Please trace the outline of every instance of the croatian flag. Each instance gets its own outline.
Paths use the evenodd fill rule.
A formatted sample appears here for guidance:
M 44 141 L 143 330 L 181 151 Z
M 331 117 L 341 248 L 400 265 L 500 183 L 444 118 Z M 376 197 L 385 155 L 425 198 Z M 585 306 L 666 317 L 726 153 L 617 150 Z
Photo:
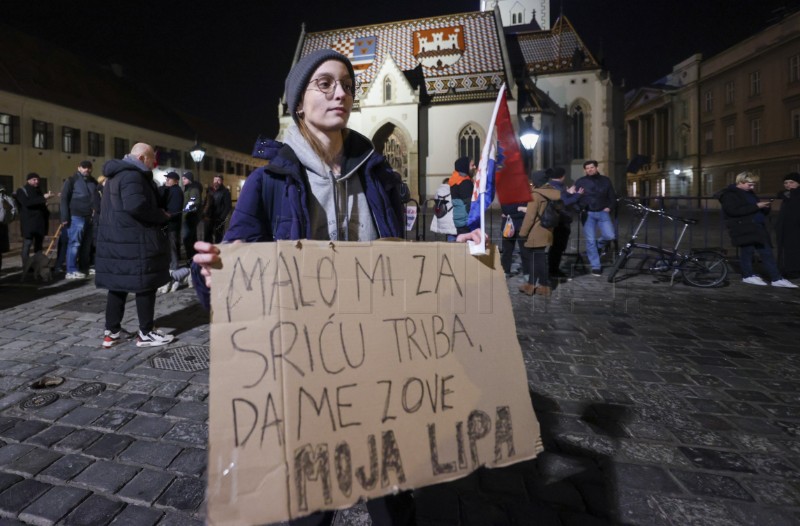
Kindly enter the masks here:
M 474 183 L 474 188 L 468 223 L 470 229 L 481 228 L 482 248 L 485 241 L 485 211 L 492 203 L 496 192 L 500 204 L 525 203 L 530 202 L 530 190 L 521 153 L 508 110 L 506 87 L 504 83 L 499 92 L 488 129 L 489 133 L 486 143 L 483 148 L 481 157 Z M 485 253 L 485 249 L 471 247 L 472 254 Z

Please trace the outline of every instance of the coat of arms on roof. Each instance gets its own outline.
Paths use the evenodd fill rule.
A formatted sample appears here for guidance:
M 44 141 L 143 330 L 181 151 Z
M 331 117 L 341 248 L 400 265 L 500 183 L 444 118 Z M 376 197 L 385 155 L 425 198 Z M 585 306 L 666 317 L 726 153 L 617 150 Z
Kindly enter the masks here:
M 357 74 L 366 69 L 374 62 L 377 43 L 377 39 L 374 35 L 366 37 L 352 38 L 339 40 L 331 45 L 332 49 L 348 57 L 350 60 L 356 73 Z
M 428 68 L 443 69 L 456 63 L 463 55 L 465 48 L 463 27 L 459 25 L 450 27 L 413 31 L 413 55 L 423 66 Z

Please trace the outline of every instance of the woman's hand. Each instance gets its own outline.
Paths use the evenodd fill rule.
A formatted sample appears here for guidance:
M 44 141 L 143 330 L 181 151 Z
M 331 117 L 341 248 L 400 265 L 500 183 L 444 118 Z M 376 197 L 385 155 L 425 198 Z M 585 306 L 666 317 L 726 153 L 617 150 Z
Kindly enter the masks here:
M 220 249 L 213 244 L 202 241 L 197 241 L 194 245 L 194 249 L 196 253 L 193 258 L 194 263 L 201 267 L 201 274 L 205 279 L 205 284 L 209 289 L 211 286 L 211 269 L 214 268 L 218 269 L 221 268 Z
M 461 242 L 465 243 L 472 240 L 476 244 L 480 243 L 481 239 L 481 233 L 480 228 L 478 228 L 469 233 L 459 234 L 456 239 L 456 242 Z M 488 247 L 489 242 L 488 235 L 485 238 L 485 243 Z

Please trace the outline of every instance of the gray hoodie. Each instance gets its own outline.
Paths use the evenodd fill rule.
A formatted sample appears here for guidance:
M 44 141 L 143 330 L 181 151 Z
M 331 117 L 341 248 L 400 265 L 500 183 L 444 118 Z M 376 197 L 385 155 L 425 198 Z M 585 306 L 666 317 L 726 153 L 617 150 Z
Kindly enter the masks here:
M 334 174 L 331 170 L 313 150 L 310 145 L 301 134 L 297 126 L 293 124 L 285 131 L 284 142 L 291 147 L 301 164 L 305 167 L 309 181 L 310 193 L 309 207 L 311 224 L 311 238 L 317 240 L 370 241 L 378 238 L 378 233 L 361 182 L 358 172 L 374 152 L 374 148 L 369 139 L 349 129 L 345 145 L 341 174 Z

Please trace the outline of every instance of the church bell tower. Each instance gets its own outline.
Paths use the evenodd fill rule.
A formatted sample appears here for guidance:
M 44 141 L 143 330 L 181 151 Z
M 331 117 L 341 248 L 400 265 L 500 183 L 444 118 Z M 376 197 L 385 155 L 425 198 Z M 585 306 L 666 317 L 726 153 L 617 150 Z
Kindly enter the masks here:
M 544 30 L 550 29 L 550 0 L 481 0 L 481 11 L 491 11 L 497 6 L 500 11 L 504 27 L 529 24 L 534 17 L 539 27 Z

